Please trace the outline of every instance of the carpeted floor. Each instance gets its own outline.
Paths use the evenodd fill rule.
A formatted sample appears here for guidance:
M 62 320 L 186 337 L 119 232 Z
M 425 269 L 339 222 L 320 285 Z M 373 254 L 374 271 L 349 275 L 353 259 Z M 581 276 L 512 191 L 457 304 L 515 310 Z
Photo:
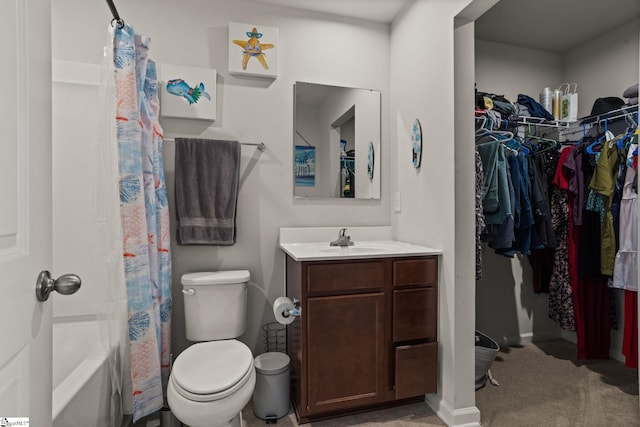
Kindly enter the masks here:
M 491 372 L 500 385 L 496 387 L 489 384 L 476 392 L 476 405 L 481 411 L 482 425 L 494 427 L 512 426 L 559 427 L 619 427 L 640 426 L 637 370 L 626 368 L 622 363 L 611 360 L 599 360 L 577 361 L 576 356 L 576 345 L 562 340 L 553 340 L 520 347 L 509 347 L 500 352 L 492 366 Z
M 476 392 L 476 406 L 481 410 L 481 425 L 489 427 L 623 427 L 640 426 L 638 390 L 638 372 L 616 361 L 576 361 L 576 345 L 562 340 L 554 340 L 523 346 L 511 347 L 501 350 L 492 366 L 491 372 L 501 386 L 487 385 Z M 308 427 L 431 427 L 445 425 L 424 403 L 420 403 L 302 425 Z M 265 422 L 254 416 L 250 403 L 243 412 L 245 419 L 245 427 L 266 426 Z M 274 425 L 282 427 L 297 427 L 294 414 L 290 413 Z

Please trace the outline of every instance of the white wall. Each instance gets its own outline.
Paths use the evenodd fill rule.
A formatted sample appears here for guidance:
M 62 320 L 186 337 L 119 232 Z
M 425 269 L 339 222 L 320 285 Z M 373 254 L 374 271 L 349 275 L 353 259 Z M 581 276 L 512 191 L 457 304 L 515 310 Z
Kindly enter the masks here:
M 122 18 L 139 32 L 151 37 L 151 57 L 158 62 L 218 69 L 218 121 L 201 132 L 203 137 L 236 139 L 247 142 L 264 141 L 268 150 L 262 154 L 251 147 L 243 147 L 237 221 L 238 243 L 230 247 L 177 246 L 172 241 L 173 277 L 173 344 L 175 356 L 188 345 L 184 335 L 183 306 L 179 283 L 180 276 L 185 272 L 225 269 L 249 269 L 252 277 L 249 298 L 248 331 L 242 339 L 257 353 L 262 351 L 261 325 L 273 319 L 270 307 L 273 300 L 284 293 L 283 255 L 278 248 L 278 228 L 285 226 L 386 225 L 390 223 L 389 174 L 383 175 L 381 201 L 317 201 L 293 200 L 292 189 L 293 82 L 301 81 L 376 89 L 389 94 L 389 26 L 333 16 L 235 0 L 188 0 L 178 4 L 168 0 L 142 0 L 134 2 L 119 2 L 118 9 Z M 55 0 L 53 6 L 53 26 L 52 47 L 53 59 L 98 64 L 102 61 L 102 48 L 107 42 L 106 28 L 112 17 L 104 2 L 89 2 L 81 0 Z M 227 28 L 230 21 L 262 24 L 280 28 L 279 77 L 275 80 L 231 76 L 227 72 Z M 389 170 L 388 95 L 382 97 L 382 152 L 379 159 L 380 170 Z M 165 163 L 170 202 L 173 206 L 173 143 L 165 143 Z M 94 98 L 82 99 L 88 114 L 97 106 Z M 82 144 L 81 140 L 70 131 L 59 133 L 58 138 L 75 138 L 74 144 Z M 177 129 L 165 127 L 165 137 L 184 136 Z M 68 247 L 80 260 L 87 254 L 70 243 Z
M 465 236 L 458 236 L 456 196 L 457 183 L 454 136 L 454 17 L 471 1 L 432 1 L 420 0 L 415 2 L 392 24 L 391 39 L 391 117 L 394 152 L 391 172 L 395 179 L 392 191 L 401 193 L 401 211 L 393 215 L 392 222 L 397 239 L 443 249 L 439 271 L 439 380 L 437 396 L 429 395 L 428 400 L 441 418 L 450 425 L 479 425 L 480 416 L 475 404 L 473 365 L 473 333 L 475 302 L 473 280 L 469 280 L 472 258 L 456 258 L 457 251 L 456 242 L 465 242 Z M 411 160 L 411 127 L 415 119 L 419 119 L 422 125 L 423 143 L 422 165 L 419 169 L 413 168 Z M 466 232 L 467 248 L 472 248 L 472 233 Z M 466 196 L 472 199 L 471 189 L 467 188 Z M 466 40 L 472 36 L 466 27 Z M 473 96 L 471 87 L 466 98 Z
M 82 110 L 86 99 L 98 99 L 97 77 L 92 84 L 77 84 L 66 82 L 54 81 L 52 97 L 52 145 L 52 163 L 54 179 L 52 188 L 53 236 L 53 255 L 54 277 L 66 273 L 74 273 L 79 275 L 83 281 L 80 291 L 75 294 L 67 296 L 53 295 L 53 317 L 68 316 L 88 316 L 97 314 L 105 299 L 101 297 L 105 295 L 98 286 L 99 281 L 93 274 L 96 269 L 93 257 L 100 243 L 98 230 L 94 225 L 96 203 L 97 169 L 93 164 L 97 155 L 96 138 L 92 138 L 98 125 L 98 109 Z
M 479 91 L 501 94 L 511 101 L 516 103 L 518 94 L 525 94 L 537 100 L 541 91 L 545 87 L 556 88 L 563 82 L 562 55 L 538 50 L 481 40 L 476 40 L 476 86 Z
M 638 66 L 639 32 L 640 20 L 636 19 L 616 29 L 593 40 L 588 41 L 563 55 L 563 73 L 565 81 L 578 82 L 579 102 L 578 117 L 589 115 L 594 101 L 598 98 L 612 96 L 622 98 L 623 93 L 626 88 L 638 82 Z

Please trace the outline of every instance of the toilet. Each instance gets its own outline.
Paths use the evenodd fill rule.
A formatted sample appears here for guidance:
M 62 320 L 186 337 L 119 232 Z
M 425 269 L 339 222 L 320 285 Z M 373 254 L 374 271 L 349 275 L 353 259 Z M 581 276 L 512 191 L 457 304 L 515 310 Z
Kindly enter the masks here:
M 245 333 L 247 309 L 247 283 L 251 275 L 245 270 L 230 271 L 204 272 L 185 274 L 181 280 L 183 289 L 186 332 L 187 340 L 196 342 L 182 352 L 174 361 L 167 388 L 168 404 L 174 416 L 183 423 L 191 427 L 242 427 L 241 411 L 251 398 L 255 387 L 256 375 L 252 353 L 246 345 L 235 339 Z

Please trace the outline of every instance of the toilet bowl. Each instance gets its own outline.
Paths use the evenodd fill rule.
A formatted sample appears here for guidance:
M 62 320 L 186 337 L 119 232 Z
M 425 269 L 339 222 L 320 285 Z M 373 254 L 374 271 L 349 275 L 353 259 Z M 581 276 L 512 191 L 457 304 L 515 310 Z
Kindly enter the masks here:
M 256 376 L 252 354 L 247 346 L 236 340 L 224 340 L 194 344 L 186 349 L 174 362 L 167 389 L 168 404 L 175 416 L 181 421 L 191 427 L 240 427 L 240 413 L 251 397 L 255 386 Z

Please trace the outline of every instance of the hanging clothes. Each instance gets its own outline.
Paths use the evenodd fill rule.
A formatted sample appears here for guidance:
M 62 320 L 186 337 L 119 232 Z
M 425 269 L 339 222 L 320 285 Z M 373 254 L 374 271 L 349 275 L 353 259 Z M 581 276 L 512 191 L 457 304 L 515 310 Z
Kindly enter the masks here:
M 488 225 L 499 225 L 503 223 L 511 211 L 505 160 L 504 147 L 501 141 L 495 139 L 489 136 L 482 136 L 476 143 L 476 149 L 481 156 L 484 176 L 484 182 L 482 196 L 483 210 L 485 217 L 485 223 Z
M 637 194 L 632 187 L 637 175 L 636 170 L 632 167 L 633 161 L 633 151 L 637 148 L 637 144 L 631 144 L 626 158 L 627 164 L 625 180 L 620 204 L 619 227 L 619 249 L 616 255 L 612 283 L 612 287 L 632 291 L 637 291 L 638 287 L 637 260 L 637 250 L 638 246 L 637 229 L 638 214 L 637 209 Z
M 169 215 L 161 152 L 162 132 L 158 119 L 157 81 L 155 64 L 147 58 L 149 38 L 136 36 L 130 25 L 114 29 L 114 58 L 117 105 L 116 120 L 117 125 L 120 180 L 120 195 L 126 284 L 128 300 L 130 357 L 134 422 L 161 409 L 165 400 L 166 383 L 169 371 L 171 303 L 169 225 Z
M 557 170 L 559 159 L 561 155 L 556 147 L 546 147 L 534 154 L 544 158 L 544 179 L 547 184 L 547 193 L 549 197 L 549 206 L 551 217 L 551 228 L 554 232 L 555 241 L 556 247 L 562 244 L 559 234 L 562 209 L 561 200 L 557 197 L 562 197 L 563 191 L 556 194 L 557 186 L 554 182 Z M 544 248 L 532 249 L 529 259 L 532 268 L 533 278 L 533 288 L 535 293 L 549 293 L 551 280 L 554 270 L 554 265 L 556 254 L 555 247 L 542 247 Z M 564 205 L 566 208 L 566 196 L 564 199 Z M 564 245 L 566 254 L 566 242 Z
M 590 166 L 590 159 L 585 151 L 586 141 L 572 149 L 563 166 L 568 170 L 570 176 L 569 183 L 570 218 L 568 248 L 569 270 L 574 298 L 575 326 L 577 337 L 578 359 L 609 359 L 611 320 L 611 307 L 610 296 L 607 284 L 607 278 L 603 276 L 595 277 L 583 277 L 580 273 L 580 257 L 588 256 L 590 252 L 580 251 L 584 222 L 579 225 L 575 223 L 577 218 L 584 220 L 586 206 L 585 197 L 592 174 Z M 573 209 L 581 209 L 581 215 L 576 215 Z M 580 200 L 580 205 L 575 201 Z
M 634 187 L 637 177 L 637 172 L 634 166 L 634 153 L 637 148 L 637 143 L 631 143 L 627 151 L 625 178 L 620 205 L 619 228 L 619 249 L 616 255 L 613 279 L 610 285 L 615 288 L 625 289 L 624 294 L 624 312 L 622 353 L 625 357 L 625 366 L 638 369 L 638 313 L 637 296 L 638 286 L 637 263 L 637 250 L 638 246 L 637 231 L 638 214 L 637 209 L 637 193 Z M 636 137 L 633 142 L 638 142 Z
M 599 129 L 602 122 L 606 131 L 609 119 L 593 120 L 569 133 L 581 132 L 583 138 L 578 144 L 563 138 L 566 149 L 559 151 L 559 144 L 545 136 L 539 136 L 534 124 L 534 135 L 524 138 L 514 137 L 522 123 L 512 116 L 504 118 L 505 111 L 497 111 L 495 95 L 478 92 L 475 114 L 483 129 L 476 130 L 476 155 L 480 157 L 485 179 L 481 194 L 481 206 L 486 216 L 486 228 L 476 230 L 497 254 L 512 257 L 517 253 L 527 254 L 532 267 L 534 292 L 549 292 L 549 315 L 563 329 L 577 332 L 578 359 L 609 359 L 611 328 L 617 328 L 616 301 L 609 286 L 637 291 L 637 175 L 637 145 L 623 147 L 622 141 L 630 141 L 634 128 L 618 136 L 603 137 L 588 135 L 586 129 Z M 629 366 L 637 365 L 637 351 L 632 350 L 637 342 L 637 310 L 632 296 L 625 295 L 625 306 L 623 351 Z M 477 272 L 480 268 L 481 252 L 477 243 Z M 527 120 L 524 129 L 531 131 L 532 121 Z M 621 116 L 617 116 L 618 124 L 624 125 Z M 524 103 L 518 102 L 517 113 Z M 626 123 L 634 123 L 627 116 Z M 633 144 L 637 143 L 637 129 Z
M 570 272 L 569 251 L 570 208 L 567 193 L 570 186 L 567 169 L 562 166 L 572 154 L 570 149 L 565 149 L 561 153 L 553 180 L 554 185 L 551 206 L 553 227 L 555 231 L 557 244 L 554 252 L 553 269 L 549 283 L 549 316 L 564 329 L 570 331 L 576 331 L 573 290 Z
M 600 266 L 602 275 L 611 276 L 613 275 L 614 264 L 616 249 L 615 235 L 613 223 L 613 217 L 611 209 L 613 195 L 615 188 L 616 174 L 618 166 L 618 156 L 617 141 L 623 136 L 619 136 L 613 139 L 605 141 L 602 149 L 598 158 L 596 166 L 589 188 L 603 196 L 604 208 L 604 218 L 601 225 L 601 237 Z
M 475 199 L 476 236 L 476 280 L 482 279 L 482 248 L 481 235 L 485 228 L 485 224 L 484 215 L 482 207 L 482 192 L 484 184 L 484 178 L 482 160 L 478 152 L 475 151 Z

